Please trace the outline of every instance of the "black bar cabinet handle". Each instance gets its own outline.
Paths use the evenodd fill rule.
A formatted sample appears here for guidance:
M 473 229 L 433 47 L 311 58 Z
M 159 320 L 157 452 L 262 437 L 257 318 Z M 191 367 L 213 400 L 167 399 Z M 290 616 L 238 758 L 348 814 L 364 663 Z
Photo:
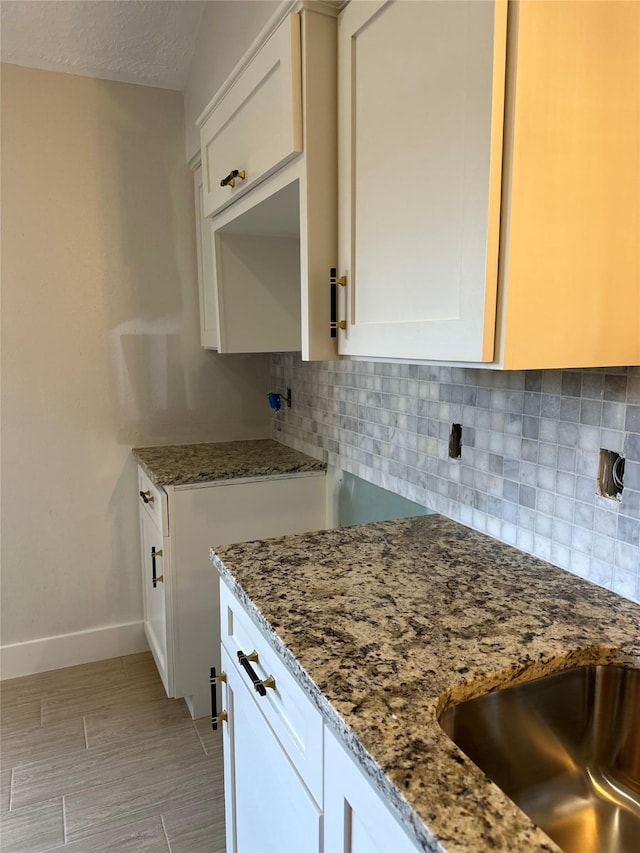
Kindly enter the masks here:
M 249 658 L 242 650 L 238 650 L 237 654 L 240 665 L 245 669 L 250 678 L 255 690 L 262 696 L 266 696 L 266 689 L 260 678 L 251 665 Z
M 218 726 L 217 696 L 216 677 L 216 668 L 211 666 L 210 673 L 211 697 L 211 714 L 212 730 L 217 732 Z
M 228 715 L 226 711 L 217 712 L 217 688 L 216 686 L 218 681 L 223 682 L 227 682 L 227 676 L 225 672 L 222 672 L 218 675 L 215 667 L 210 667 L 211 710 L 211 715 L 212 731 L 218 731 L 218 723 L 228 720 Z
M 330 334 L 331 338 L 337 338 L 337 329 L 336 325 L 337 321 L 337 268 L 330 268 Z
M 152 584 L 153 588 L 157 588 L 157 583 L 163 579 L 157 577 L 156 570 L 156 556 L 162 556 L 162 550 L 157 551 L 154 545 L 151 548 L 152 572 Z
M 330 334 L 331 338 L 337 338 L 337 329 L 346 330 L 347 325 L 345 320 L 337 321 L 337 284 L 346 287 L 347 283 L 347 279 L 346 275 L 337 278 L 337 268 L 330 268 Z
M 238 178 L 244 180 L 246 176 L 245 170 L 234 169 L 225 177 L 220 181 L 220 186 L 223 187 L 228 186 L 235 187 L 235 179 Z

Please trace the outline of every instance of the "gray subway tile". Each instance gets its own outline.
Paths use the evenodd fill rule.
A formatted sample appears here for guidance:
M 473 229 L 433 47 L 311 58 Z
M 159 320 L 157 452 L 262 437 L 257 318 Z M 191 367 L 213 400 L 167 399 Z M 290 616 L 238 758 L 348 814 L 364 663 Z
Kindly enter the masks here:
M 503 485 L 503 498 L 507 501 L 514 503 L 519 503 L 519 484 L 510 480 L 504 480 Z
M 589 426 L 580 426 L 578 433 L 578 445 L 581 450 L 596 453 L 600 447 L 600 431 L 597 427 Z
M 524 414 L 536 417 L 539 417 L 541 412 L 541 394 L 529 392 L 525 392 L 524 399 Z
M 592 550 L 593 538 L 593 530 L 575 526 L 572 528 L 572 548 L 586 554 L 590 554 Z
M 625 408 L 624 404 L 611 402 L 603 402 L 602 413 L 602 427 L 607 429 L 618 430 L 623 430 L 625 425 Z
M 640 518 L 640 491 L 633 490 L 625 486 L 621 496 L 620 512 L 625 515 L 634 518 Z M 625 483 L 627 479 L 625 472 Z
M 600 426 L 602 418 L 603 406 L 601 402 L 593 400 L 583 399 L 582 398 L 580 406 L 580 414 L 579 418 L 581 424 L 596 426 Z
M 627 382 L 627 377 L 623 376 L 607 374 L 604 381 L 604 399 L 616 402 L 624 402 L 626 398 Z
M 490 453 L 488 463 L 488 469 L 491 473 L 501 475 L 503 474 L 504 459 L 501 455 Z
M 556 485 L 558 493 L 563 496 L 569 497 L 573 497 L 575 492 L 575 479 L 574 475 L 562 472 L 558 472 L 556 480 Z
M 558 421 L 544 418 L 540 421 L 539 439 L 552 444 L 556 444 L 558 440 L 559 429 L 559 425 Z
M 538 455 L 538 464 L 545 467 L 556 468 L 558 457 L 558 448 L 554 445 L 540 442 L 539 446 Z
M 547 394 L 542 394 L 541 397 L 541 410 L 540 408 L 541 417 L 557 420 L 560 416 L 561 406 L 561 397 Z
M 600 431 L 600 447 L 620 453 L 623 452 L 625 441 L 625 432 L 618 431 L 602 428 Z
M 568 523 L 557 518 L 555 518 L 553 522 L 552 532 L 553 540 L 558 542 L 566 546 L 570 546 L 572 537 L 572 526 Z
M 578 425 L 573 423 L 562 422 L 559 424 L 558 437 L 558 444 L 567 447 L 573 448 L 577 445 L 578 437 Z
M 636 376 L 629 376 L 627 382 L 627 398 L 626 396 L 627 403 L 632 404 L 640 405 L 640 375 Z
M 637 571 L 640 558 L 640 552 L 638 547 L 626 542 L 620 540 L 616 542 L 614 559 L 615 565 L 620 568 L 632 571 Z
M 575 471 L 576 457 L 576 452 L 574 448 L 561 446 L 557 450 L 557 466 L 559 470 L 569 472 Z
M 582 388 L 582 397 L 591 399 L 602 400 L 604 393 L 604 374 L 600 371 L 590 373 L 588 372 L 583 373 Z
M 544 393 L 553 394 L 560 394 L 562 391 L 562 371 L 558 370 L 549 370 L 543 371 L 542 378 L 542 389 Z
M 594 507 L 586 503 L 576 500 L 574 514 L 574 525 L 587 528 L 591 531 L 593 527 L 594 515 Z
M 624 542 L 640 547 L 640 522 L 637 518 L 633 518 L 622 515 L 618 515 L 617 538 Z
M 570 556 L 571 552 L 569 547 L 557 541 L 552 541 L 551 546 L 551 555 L 550 559 L 553 564 L 562 568 L 568 568 L 570 561 Z
M 640 461 L 640 434 L 630 434 L 626 436 L 624 447 L 624 453 L 627 458 L 634 461 Z
M 540 535 L 550 539 L 552 534 L 553 519 L 551 516 L 538 512 L 536 516 L 535 532 Z
M 613 572 L 614 570 L 612 564 L 602 561 L 592 557 L 589 572 L 589 579 L 594 583 L 598 584 L 607 588 L 611 588 L 613 581 Z
M 524 484 L 520 484 L 519 489 L 519 505 L 534 509 L 536 500 L 536 492 L 535 488 Z
M 538 370 L 525 371 L 525 391 L 539 392 L 542 388 L 542 371 Z
M 539 439 L 539 434 L 540 420 L 538 417 L 524 416 L 522 420 L 522 433 L 523 437 L 533 439 Z
M 510 458 L 504 458 L 503 463 L 503 475 L 506 479 L 513 480 L 518 480 L 520 473 L 520 464 L 519 460 Z
M 576 473 L 581 476 L 591 478 L 592 483 L 595 483 L 599 464 L 599 454 L 595 452 L 583 450 L 578 450 L 576 457 Z
M 640 405 L 629 405 L 626 407 L 625 428 L 626 431 L 632 433 L 640 434 Z
M 593 554 L 596 558 L 613 563 L 615 552 L 615 539 L 608 536 L 598 534 L 594 534 L 593 543 Z
M 576 397 L 561 397 L 560 415 L 561 421 L 567 421 L 578 422 L 580 418 L 580 399 Z
M 565 396 L 580 397 L 582 389 L 582 373 L 571 371 L 563 371 L 562 376 L 562 395 Z
M 555 493 L 556 485 L 556 471 L 550 468 L 538 467 L 537 472 L 537 484 L 539 488 Z
M 595 499 L 596 491 L 595 477 L 593 478 L 578 476 L 576 478 L 575 496 L 577 500 L 593 504 Z

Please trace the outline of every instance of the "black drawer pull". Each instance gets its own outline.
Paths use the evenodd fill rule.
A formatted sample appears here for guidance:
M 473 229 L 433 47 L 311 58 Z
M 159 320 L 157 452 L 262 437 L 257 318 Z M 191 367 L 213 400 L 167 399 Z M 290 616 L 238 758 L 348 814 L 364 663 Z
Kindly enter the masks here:
M 219 723 L 227 720 L 229 718 L 226 711 L 217 712 L 217 691 L 216 686 L 217 682 L 227 682 L 226 672 L 222 672 L 217 676 L 215 667 L 210 667 L 210 674 L 211 698 L 211 716 L 212 730 L 217 731 Z
M 224 178 L 220 182 L 220 186 L 223 187 L 227 186 L 231 187 L 235 187 L 236 179 L 237 178 L 244 180 L 246 176 L 245 170 L 240 170 L 234 169 Z
M 151 548 L 152 572 L 152 584 L 153 588 L 157 588 L 157 583 L 163 583 L 164 581 L 163 575 L 157 575 L 156 570 L 156 557 L 162 557 L 163 553 L 162 549 L 156 549 L 154 545 Z
M 249 676 L 255 690 L 261 697 L 266 695 L 266 688 L 270 688 L 275 689 L 276 683 L 274 677 L 270 675 L 267 679 L 263 680 L 258 676 L 251 665 L 251 661 L 258 662 L 258 654 L 254 651 L 247 655 L 240 650 L 237 653 L 238 659 L 241 665 L 245 670 Z
M 337 277 L 337 268 L 330 268 L 330 334 L 331 338 L 337 338 L 337 329 L 346 330 L 346 321 L 337 321 L 337 285 L 346 286 L 347 281 L 345 276 Z
M 145 504 L 153 503 L 154 498 L 151 494 L 150 490 L 144 491 L 140 490 L 139 494 Z

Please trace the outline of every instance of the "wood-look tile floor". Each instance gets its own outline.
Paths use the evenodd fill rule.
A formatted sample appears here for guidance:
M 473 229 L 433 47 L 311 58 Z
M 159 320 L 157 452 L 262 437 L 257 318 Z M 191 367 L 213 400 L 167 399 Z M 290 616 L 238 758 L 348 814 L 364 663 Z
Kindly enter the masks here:
M 222 748 L 221 733 L 212 733 L 209 718 L 192 721 L 184 701 L 167 699 L 150 652 L 0 682 L 0 853 L 43 853 L 49 851 L 76 853 L 225 853 Z

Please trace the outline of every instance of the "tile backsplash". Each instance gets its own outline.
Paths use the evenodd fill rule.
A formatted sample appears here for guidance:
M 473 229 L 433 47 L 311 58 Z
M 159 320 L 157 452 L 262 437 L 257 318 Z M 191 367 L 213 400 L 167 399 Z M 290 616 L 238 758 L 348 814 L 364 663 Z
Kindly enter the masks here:
M 329 463 L 511 544 L 640 603 L 640 367 L 626 367 L 595 370 L 507 371 L 361 361 L 302 362 L 298 353 L 271 356 L 271 390 L 283 392 L 292 388 L 293 405 L 273 414 L 272 437 L 317 457 L 326 453 Z M 595 489 L 601 447 L 625 456 L 624 490 L 619 500 L 599 496 Z M 462 448 L 460 459 L 449 459 L 449 436 L 453 422 L 462 425 Z

